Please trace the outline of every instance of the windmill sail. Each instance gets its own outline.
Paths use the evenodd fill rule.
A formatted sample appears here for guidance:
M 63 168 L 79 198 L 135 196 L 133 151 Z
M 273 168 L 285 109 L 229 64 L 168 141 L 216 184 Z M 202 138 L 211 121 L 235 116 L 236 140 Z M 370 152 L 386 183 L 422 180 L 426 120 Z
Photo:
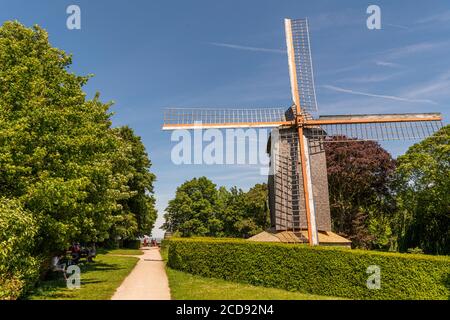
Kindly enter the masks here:
M 302 111 L 311 112 L 318 112 L 314 81 L 314 79 L 309 32 L 308 21 L 307 19 L 285 19 L 285 27 L 290 74 L 292 95 L 295 105 L 300 107 Z
M 358 140 L 373 140 L 378 141 L 423 139 L 430 136 L 443 127 L 440 113 L 412 113 L 408 114 L 383 114 L 361 115 L 329 116 L 322 116 L 315 120 L 310 120 L 305 127 L 309 138 L 324 138 L 331 135 L 334 139 L 327 139 L 328 142 L 335 142 L 346 141 L 347 139 Z
M 167 108 L 164 113 L 164 119 L 163 130 L 189 129 L 202 128 L 222 128 L 269 127 L 277 127 L 281 125 L 292 125 L 292 121 L 286 119 L 284 108 L 270 108 L 248 109 L 214 109 L 192 108 Z

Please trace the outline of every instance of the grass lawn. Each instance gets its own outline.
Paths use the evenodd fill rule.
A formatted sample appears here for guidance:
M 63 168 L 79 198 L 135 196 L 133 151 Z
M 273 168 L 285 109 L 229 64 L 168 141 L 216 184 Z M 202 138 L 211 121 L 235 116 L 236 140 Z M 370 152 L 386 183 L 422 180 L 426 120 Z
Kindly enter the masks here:
M 120 249 L 115 250 L 100 250 L 98 253 L 94 263 L 80 265 L 81 269 L 81 289 L 68 289 L 64 280 L 60 274 L 58 279 L 42 281 L 33 293 L 27 297 L 27 299 L 40 300 L 40 299 L 75 300 L 109 300 L 112 296 L 117 288 L 131 271 L 138 261 L 138 258 L 122 256 L 119 255 L 142 254 L 141 250 Z
M 179 300 L 187 299 L 190 300 L 255 300 L 316 300 L 343 299 L 334 297 L 313 295 L 296 292 L 292 292 L 284 290 L 250 285 L 231 282 L 219 279 L 206 278 L 190 274 L 166 267 L 172 299 Z
M 97 250 L 98 255 L 99 254 L 119 255 L 142 255 L 143 253 L 143 251 L 139 249 L 114 249 L 110 250 L 106 249 L 101 249 Z

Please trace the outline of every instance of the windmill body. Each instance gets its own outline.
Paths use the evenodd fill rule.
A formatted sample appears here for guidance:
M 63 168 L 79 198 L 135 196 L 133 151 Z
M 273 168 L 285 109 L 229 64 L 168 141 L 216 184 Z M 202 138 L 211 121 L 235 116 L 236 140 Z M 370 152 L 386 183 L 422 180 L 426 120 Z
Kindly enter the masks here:
M 268 149 L 274 170 L 269 177 L 269 204 L 272 224 L 270 241 L 295 242 L 307 242 L 311 245 L 326 244 L 339 244 L 349 245 L 349 241 L 333 233 L 331 227 L 326 162 L 324 144 L 345 142 L 349 139 L 360 141 L 369 140 L 389 140 L 420 139 L 428 137 L 442 127 L 442 116 L 438 113 L 428 113 L 337 115 L 313 117 L 318 111 L 314 83 L 314 79 L 308 23 L 307 19 L 285 19 L 285 28 L 289 71 L 293 105 L 286 110 L 282 108 L 252 109 L 187 109 L 173 108 L 165 110 L 163 130 L 223 128 L 273 128 Z M 258 235 L 252 240 L 265 241 L 264 236 Z
M 272 142 L 270 138 L 267 149 L 272 161 L 277 162 L 272 174 L 268 178 L 269 204 L 271 216 L 271 232 L 275 234 L 282 232 L 293 232 L 288 239 L 297 238 L 299 242 L 308 242 L 307 233 L 302 235 L 302 231 L 308 230 L 308 222 L 303 189 L 303 179 L 299 154 L 299 136 L 296 128 L 288 127 L 278 129 L 277 146 L 271 149 Z M 314 234 L 318 241 L 319 233 L 324 242 L 332 236 L 332 243 L 336 244 L 337 238 L 331 231 L 331 218 L 330 214 L 326 160 L 323 139 L 307 138 L 307 156 L 309 160 L 310 184 L 310 192 L 314 202 L 313 223 L 318 234 Z M 339 244 L 349 245 L 349 240 L 339 239 Z M 309 136 L 307 128 L 304 135 Z

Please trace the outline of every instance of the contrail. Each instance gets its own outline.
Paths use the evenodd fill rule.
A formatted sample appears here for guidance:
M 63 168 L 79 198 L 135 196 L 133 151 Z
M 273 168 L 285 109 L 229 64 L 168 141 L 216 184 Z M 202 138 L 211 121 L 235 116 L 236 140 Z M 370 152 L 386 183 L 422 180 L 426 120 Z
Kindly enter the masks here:
M 382 95 L 364 92 L 357 91 L 349 89 L 342 88 L 330 85 L 323 85 L 324 88 L 338 92 L 341 92 L 356 95 L 364 96 L 381 98 L 386 99 L 398 101 L 402 101 L 416 103 L 420 103 L 437 104 L 435 101 L 426 99 L 410 99 L 403 97 L 394 96 L 388 95 Z
M 224 47 L 233 49 L 242 50 L 252 51 L 261 52 L 280 53 L 286 53 L 286 50 L 277 49 L 273 49 L 256 47 L 245 46 L 232 44 L 224 43 L 213 42 L 209 42 L 209 44 L 216 46 Z

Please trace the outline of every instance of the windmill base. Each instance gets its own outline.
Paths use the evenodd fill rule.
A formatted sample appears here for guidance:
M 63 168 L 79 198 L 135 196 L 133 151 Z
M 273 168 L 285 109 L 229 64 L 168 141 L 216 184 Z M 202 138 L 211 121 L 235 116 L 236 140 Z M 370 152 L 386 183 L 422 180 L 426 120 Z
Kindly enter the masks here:
M 297 244 L 301 244 L 308 243 L 308 235 L 307 230 L 303 230 L 299 232 L 287 231 L 272 232 L 270 231 L 264 231 L 256 235 L 251 237 L 247 240 L 251 241 L 260 242 L 276 242 Z M 324 246 L 330 246 L 351 247 L 351 241 L 334 233 L 330 231 L 318 231 L 319 245 Z

